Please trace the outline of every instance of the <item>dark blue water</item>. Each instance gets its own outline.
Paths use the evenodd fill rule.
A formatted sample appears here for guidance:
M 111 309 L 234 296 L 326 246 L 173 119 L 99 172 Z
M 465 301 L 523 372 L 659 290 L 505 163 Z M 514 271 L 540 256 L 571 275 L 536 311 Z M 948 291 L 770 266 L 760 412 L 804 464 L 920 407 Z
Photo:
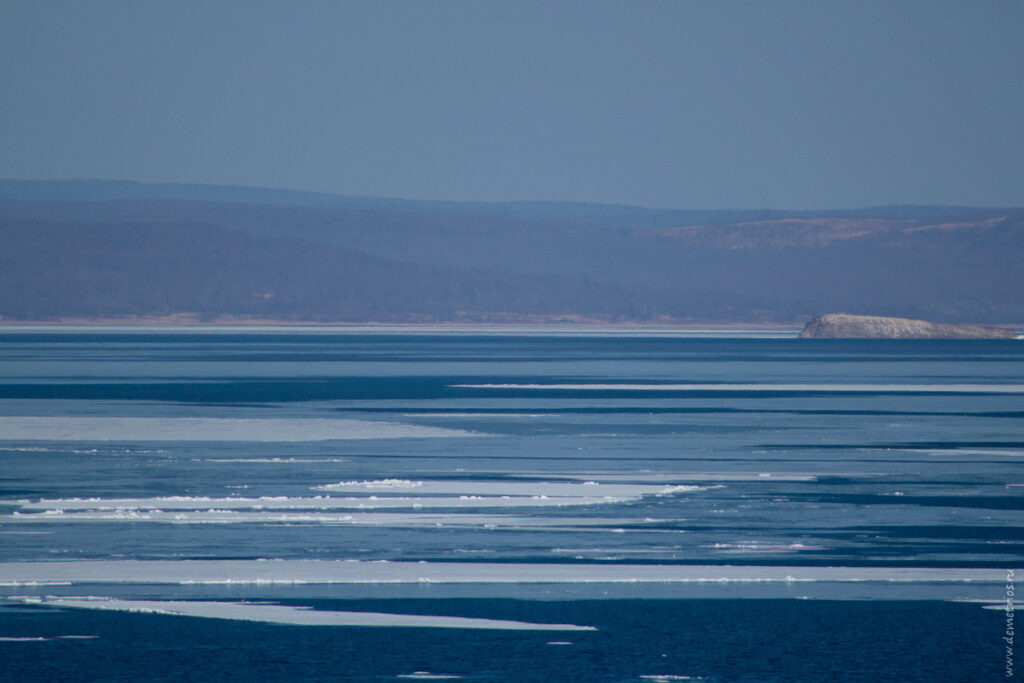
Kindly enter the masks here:
M 53 640 L 34 643 L 2 643 L 5 669 L 14 681 L 101 680 L 250 681 L 254 680 L 367 681 L 393 680 L 418 671 L 446 674 L 473 681 L 643 681 L 665 674 L 707 681 L 1003 681 L 1002 654 L 991 633 L 1000 629 L 999 617 L 976 606 L 944 602 L 804 602 L 789 600 L 526 601 L 492 600 L 433 601 L 302 601 L 320 608 L 391 610 L 473 614 L 554 621 L 575 620 L 599 625 L 600 631 L 566 639 L 516 632 L 428 629 L 317 628 L 146 614 L 130 615 L 106 612 L 25 609 L 2 617 L 6 629 L 54 636 Z M 89 640 L 59 639 L 64 633 L 89 633 L 99 637 Z
M 471 680 L 946 681 L 1006 680 L 1005 612 L 990 608 L 1006 598 L 1006 570 L 1020 567 L 1024 542 L 1024 344 L 1018 341 L 862 341 L 686 337 L 312 332 L 280 329 L 260 332 L 0 332 L 0 677 L 15 680 L 415 680 L 443 674 Z M 584 631 L 297 624 L 239 616 L 254 603 L 304 607 L 327 613 L 374 612 L 595 627 Z M 203 617 L 138 612 L 141 601 L 202 603 Z M 644 567 L 678 571 L 682 580 L 640 580 Z M 381 582 L 391 567 L 411 564 L 412 578 Z M 531 568 L 543 570 L 544 580 L 515 580 Z M 58 600 L 100 597 L 85 608 Z M 315 560 L 313 564 L 267 564 L 273 560 Z

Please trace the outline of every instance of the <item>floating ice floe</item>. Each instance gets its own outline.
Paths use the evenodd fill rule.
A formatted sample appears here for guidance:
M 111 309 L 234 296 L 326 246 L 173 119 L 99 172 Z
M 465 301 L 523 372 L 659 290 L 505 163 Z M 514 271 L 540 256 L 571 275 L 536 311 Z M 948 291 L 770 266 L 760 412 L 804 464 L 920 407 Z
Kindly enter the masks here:
M 824 546 L 810 545 L 795 542 L 790 543 L 756 542 L 720 543 L 707 544 L 701 547 L 728 553 L 748 553 L 755 552 L 759 553 L 766 552 L 783 553 L 810 550 L 821 550 Z
M 1005 570 L 977 568 L 839 567 L 808 566 L 680 565 L 555 563 L 420 562 L 337 560 L 82 560 L 78 561 L 44 561 L 0 562 L 0 583 L 8 585 L 27 585 L 50 582 L 156 584 L 268 584 L 479 583 L 483 584 L 558 583 L 790 583 L 795 582 L 968 583 L 1005 584 Z
M 100 636 L 92 635 L 62 635 L 60 636 L 54 636 L 46 637 L 42 636 L 26 637 L 18 637 L 4 636 L 0 637 L 0 642 L 47 642 L 55 640 L 89 640 L 98 639 Z
M 980 384 L 976 383 L 950 384 L 810 384 L 782 383 L 778 384 L 758 383 L 729 383 L 711 384 L 687 383 L 643 384 L 577 383 L 557 384 L 462 384 L 450 385 L 455 388 L 507 390 L 556 391 L 634 391 L 715 392 L 813 392 L 848 393 L 1024 393 L 1024 384 Z
M 343 419 L 255 418 L 179 418 L 109 417 L 0 417 L 0 440 L 16 441 L 31 440 L 54 441 L 227 441 L 289 442 L 408 438 L 445 438 L 481 436 L 476 433 L 462 430 L 378 421 Z
M 1009 599 L 961 599 L 955 600 L 955 602 L 974 603 L 979 604 L 985 609 L 1003 611 L 1007 611 L 1024 610 L 1024 601 Z
M 1020 457 L 1024 456 L 1024 450 L 1008 448 L 990 449 L 962 449 L 958 448 L 938 449 L 914 449 L 908 448 L 903 451 L 911 453 L 918 453 L 933 456 L 990 456 L 1013 457 Z
M 411 480 L 397 479 L 382 479 L 380 480 L 357 480 L 340 482 L 315 488 L 338 490 L 351 486 L 354 490 L 375 489 L 405 489 L 421 487 L 424 482 Z
M 445 480 L 413 480 L 392 478 L 376 480 L 353 480 L 313 487 L 317 490 L 358 495 L 340 496 L 321 495 L 304 497 L 273 496 L 249 497 L 172 496 L 148 498 L 86 498 L 19 500 L 21 509 L 0 519 L 9 523 L 56 522 L 156 522 L 181 524 L 298 523 L 399 526 L 484 526 L 490 528 L 566 528 L 645 525 L 656 520 L 522 517 L 457 513 L 437 514 L 412 512 L 394 513 L 354 512 L 350 514 L 323 512 L 337 509 L 354 510 L 448 508 L 474 509 L 489 508 L 495 509 L 581 506 L 629 502 L 651 495 L 663 496 L 702 490 L 701 486 L 666 484 L 621 484 L 586 481 L 581 482 Z
M 404 481 L 400 484 L 390 483 L 396 480 L 379 480 L 375 481 L 347 481 L 313 487 L 317 490 L 354 493 L 380 489 L 416 488 L 417 495 L 432 494 L 465 494 L 481 496 L 494 495 L 515 496 L 584 497 L 597 498 L 607 496 L 626 499 L 636 499 L 649 495 L 666 495 L 700 490 L 700 486 L 637 484 L 602 484 L 595 482 L 554 482 L 451 480 Z
M 736 472 L 665 473 L 643 473 L 621 472 L 617 473 L 583 474 L 559 473 L 532 474 L 526 473 L 513 474 L 514 477 L 580 480 L 598 483 L 606 482 L 617 483 L 649 483 L 660 482 L 667 484 L 684 482 L 751 481 L 777 481 L 792 482 L 815 481 L 821 476 L 854 476 L 852 475 L 755 472 L 756 473 Z M 855 476 L 870 476 L 859 473 Z
M 66 608 L 92 609 L 251 621 L 270 623 L 312 626 L 411 627 L 563 631 L 595 631 L 595 627 L 566 624 L 555 624 L 445 616 L 316 610 L 303 606 L 239 602 L 148 600 L 130 600 L 89 596 L 75 597 L 21 598 L 27 603 Z
M 192 462 L 205 463 L 229 463 L 252 464 L 313 464 L 332 463 L 349 462 L 349 458 L 339 458 L 333 457 L 315 458 L 276 457 L 228 458 L 192 458 Z
M 24 511 L 77 510 L 98 511 L 102 510 L 141 511 L 189 510 L 200 511 L 225 510 L 311 510 L 344 509 L 362 510 L 369 509 L 474 508 L 553 507 L 604 504 L 627 501 L 633 498 L 567 496 L 557 497 L 523 496 L 506 497 L 488 496 L 426 496 L 420 497 L 398 496 L 337 497 L 317 496 L 313 497 L 265 497 L 253 498 L 231 497 L 175 497 L 107 499 L 42 499 L 38 501 L 18 501 Z
M 142 522 L 177 524 L 307 524 L 392 527 L 449 527 L 454 528 L 475 527 L 523 530 L 625 531 L 622 527 L 642 528 L 649 521 L 626 518 L 574 517 L 533 517 L 496 514 L 490 515 L 451 513 L 359 513 L 250 511 L 246 510 L 216 509 L 169 511 L 155 509 L 116 509 L 96 511 L 66 511 L 62 509 L 48 509 L 41 512 L 24 514 L 17 512 L 0 517 L 1 523 L 81 523 Z

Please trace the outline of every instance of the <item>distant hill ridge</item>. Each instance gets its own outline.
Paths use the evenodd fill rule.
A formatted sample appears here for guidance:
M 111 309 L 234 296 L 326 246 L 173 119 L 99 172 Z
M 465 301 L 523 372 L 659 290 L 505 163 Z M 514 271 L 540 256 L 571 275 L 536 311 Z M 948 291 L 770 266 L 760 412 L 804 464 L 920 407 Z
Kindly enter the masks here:
M 225 317 L 322 321 L 514 322 L 573 321 L 655 323 L 706 322 L 803 322 L 821 310 L 955 322 L 1018 324 L 1024 320 L 1024 210 L 962 207 L 896 207 L 827 211 L 695 211 L 551 202 L 431 202 L 200 185 L 162 185 L 113 181 L 7 181 L 0 182 L 0 317 L 11 320 L 189 315 L 211 320 Z
M 0 179 L 0 200 L 76 202 L 171 199 L 231 203 L 429 212 L 496 214 L 544 220 L 572 221 L 610 227 L 635 229 L 707 224 L 714 225 L 747 221 L 811 216 L 826 213 L 833 216 L 905 219 L 959 215 L 989 210 L 976 207 L 903 205 L 822 211 L 765 209 L 721 209 L 697 210 L 652 208 L 615 204 L 551 201 L 476 202 L 402 199 L 240 186 L 163 183 L 146 183 L 124 180 L 32 180 Z

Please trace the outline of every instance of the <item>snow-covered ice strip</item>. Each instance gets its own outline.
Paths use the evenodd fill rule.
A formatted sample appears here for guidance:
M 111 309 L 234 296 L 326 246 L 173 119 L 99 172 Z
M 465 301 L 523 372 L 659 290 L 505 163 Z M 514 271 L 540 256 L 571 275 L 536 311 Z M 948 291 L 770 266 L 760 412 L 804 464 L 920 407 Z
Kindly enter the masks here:
M 451 480 L 425 480 L 421 481 L 386 479 L 385 480 L 347 481 L 312 487 L 316 490 L 351 493 L 362 492 L 386 493 L 391 492 L 404 493 L 413 488 L 416 494 L 446 494 L 532 496 L 605 497 L 603 496 L 638 498 L 647 495 L 663 495 L 700 490 L 699 486 L 682 486 L 642 484 L 604 484 L 594 481 L 586 481 L 578 483 L 554 482 Z
M 71 582 L 63 581 L 18 581 L 8 582 L 0 581 L 0 587 L 31 587 L 54 586 L 69 586 L 73 584 Z
M 781 553 L 811 550 L 821 550 L 824 546 L 802 544 L 798 542 L 788 543 L 749 541 L 751 542 L 721 543 L 706 544 L 701 547 L 728 553 L 771 552 Z
M 949 568 L 691 565 L 525 563 L 415 562 L 340 560 L 102 560 L 0 562 L 0 582 L 10 586 L 45 582 L 157 584 L 237 584 L 310 583 L 314 584 L 425 583 L 641 583 L 814 582 L 1005 583 L 1005 570 L 977 568 Z
M 861 474 L 852 475 L 832 474 L 775 473 L 771 472 L 717 472 L 681 473 L 643 473 L 622 472 L 618 473 L 583 474 L 563 473 L 546 473 L 542 474 L 518 473 L 510 475 L 514 477 L 562 479 L 599 482 L 622 483 L 660 482 L 667 484 L 682 482 L 754 481 L 779 481 L 792 482 L 815 481 L 822 476 L 872 476 Z
M 230 463 L 253 464 L 315 464 L 330 463 L 349 462 L 349 458 L 303 458 L 285 457 L 219 458 L 192 458 L 192 462 L 209 463 Z
M 751 542 L 703 544 L 699 547 L 726 553 L 792 553 L 811 550 L 823 550 L 824 546 L 807 544 L 796 542 L 791 543 L 777 542 Z M 561 547 L 551 548 L 549 552 L 582 557 L 588 555 L 609 556 L 667 554 L 679 553 L 683 546 L 663 547 L 626 548 L 612 547 Z
M 531 419 L 544 418 L 559 417 L 559 414 L 541 413 L 509 412 L 501 411 L 503 412 L 452 412 L 442 413 L 438 412 L 420 413 L 409 412 L 400 414 L 401 417 L 417 419 L 430 418 L 439 418 L 446 419 L 455 418 L 462 419 L 479 418 L 489 420 L 499 420 L 508 418 L 519 419 L 527 418 Z
M 58 441 L 217 441 L 290 442 L 406 438 L 440 438 L 480 436 L 470 431 L 398 423 L 345 419 L 255 418 L 185 418 L 111 417 L 0 417 L 0 440 L 16 441 L 29 440 Z
M 383 513 L 281 512 L 233 510 L 185 510 L 177 511 L 116 509 L 105 511 L 80 511 L 48 510 L 41 512 L 0 516 L 0 524 L 21 523 L 114 523 L 135 522 L 177 524 L 310 524 L 397 527 L 478 527 L 494 529 L 561 529 L 583 530 L 589 527 L 631 527 L 641 530 L 643 524 L 662 521 L 650 519 L 589 517 L 533 517 L 496 514 L 430 513 Z
M 197 510 L 201 511 L 222 510 L 270 510 L 329 509 L 466 508 L 556 507 L 616 503 L 635 500 L 635 497 L 591 496 L 556 496 L 486 496 L 464 495 L 460 496 L 430 496 L 420 497 L 398 496 L 330 497 L 326 496 L 306 497 L 266 497 L 252 498 L 230 497 L 171 497 L 126 499 L 79 498 L 67 499 L 44 499 L 37 501 L 19 501 L 22 510 Z
M 87 640 L 98 639 L 100 636 L 90 635 L 62 635 L 60 636 L 50 636 L 46 637 L 42 636 L 20 637 L 0 637 L 0 642 L 45 642 L 55 640 Z
M 16 637 L 0 636 L 0 642 L 44 642 L 50 640 L 50 638 L 41 636 L 31 637 Z
M 992 449 L 962 449 L 958 448 L 938 449 L 911 449 L 900 449 L 905 452 L 914 453 L 919 453 L 932 456 L 994 456 L 1017 457 L 1024 456 L 1024 450 L 1008 448 Z
M 638 548 L 604 547 L 586 547 L 582 548 L 566 547 L 558 547 L 550 548 L 549 552 L 561 554 L 586 554 L 609 555 L 613 554 L 624 555 L 647 555 L 671 553 L 680 551 L 684 546 L 675 545 L 673 546 L 661 546 Z
M 46 447 L 30 447 L 5 445 L 0 441 L 0 452 L 52 453 L 93 455 L 93 454 L 116 455 L 141 454 L 165 454 L 167 450 L 159 449 L 117 448 L 111 447 L 80 449 L 65 447 L 54 448 Z
M 1024 601 L 1001 599 L 1003 600 L 991 599 L 958 599 L 954 602 L 959 602 L 980 604 L 984 609 L 1004 611 L 1009 611 L 1024 610 Z
M 706 384 L 691 383 L 657 384 L 566 383 L 562 384 L 462 384 L 450 385 L 454 388 L 507 390 L 598 391 L 669 391 L 684 392 L 691 391 L 712 392 L 716 391 L 729 392 L 745 391 L 750 392 L 859 392 L 876 393 L 880 392 L 919 393 L 1024 393 L 1024 384 L 1014 384 L 841 384 L 752 383 L 748 384 L 734 383 Z
M 361 612 L 313 610 L 307 607 L 260 603 L 199 601 L 129 600 L 98 597 L 50 597 L 46 598 L 23 598 L 23 602 L 59 607 L 108 610 L 264 622 L 269 623 L 316 626 L 416 627 L 564 631 L 595 631 L 595 627 L 566 624 L 553 624 L 461 617 Z

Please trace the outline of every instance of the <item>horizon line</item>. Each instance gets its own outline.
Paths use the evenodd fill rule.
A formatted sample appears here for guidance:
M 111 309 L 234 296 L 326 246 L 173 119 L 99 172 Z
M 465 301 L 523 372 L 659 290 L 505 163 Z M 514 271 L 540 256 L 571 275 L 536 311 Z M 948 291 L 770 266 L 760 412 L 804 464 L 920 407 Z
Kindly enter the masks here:
M 949 203 L 935 204 L 914 202 L 874 204 L 854 207 L 798 208 L 785 208 L 765 206 L 755 207 L 679 207 L 653 206 L 616 202 L 605 202 L 570 199 L 496 199 L 482 200 L 460 199 L 439 199 L 361 194 L 347 194 L 340 192 L 215 182 L 146 181 L 121 178 L 76 177 L 48 178 L 22 178 L 0 177 L 0 183 L 26 183 L 47 184 L 72 183 L 119 184 L 139 186 L 156 186 L 186 188 L 206 188 L 236 190 L 248 190 L 303 195 L 325 198 L 391 201 L 430 204 L 498 205 L 535 205 L 539 204 L 605 207 L 653 211 L 734 212 L 812 213 L 826 211 L 844 212 L 889 209 L 920 208 L 962 210 L 1014 210 L 1024 208 L 1024 205 L 984 205 Z M 118 199 L 76 200 L 81 201 L 118 201 Z M 25 201 L 61 201 L 57 200 L 20 200 Z M 198 201 L 217 201 L 213 200 L 193 200 Z M 1 197 L 5 201 L 12 201 Z

